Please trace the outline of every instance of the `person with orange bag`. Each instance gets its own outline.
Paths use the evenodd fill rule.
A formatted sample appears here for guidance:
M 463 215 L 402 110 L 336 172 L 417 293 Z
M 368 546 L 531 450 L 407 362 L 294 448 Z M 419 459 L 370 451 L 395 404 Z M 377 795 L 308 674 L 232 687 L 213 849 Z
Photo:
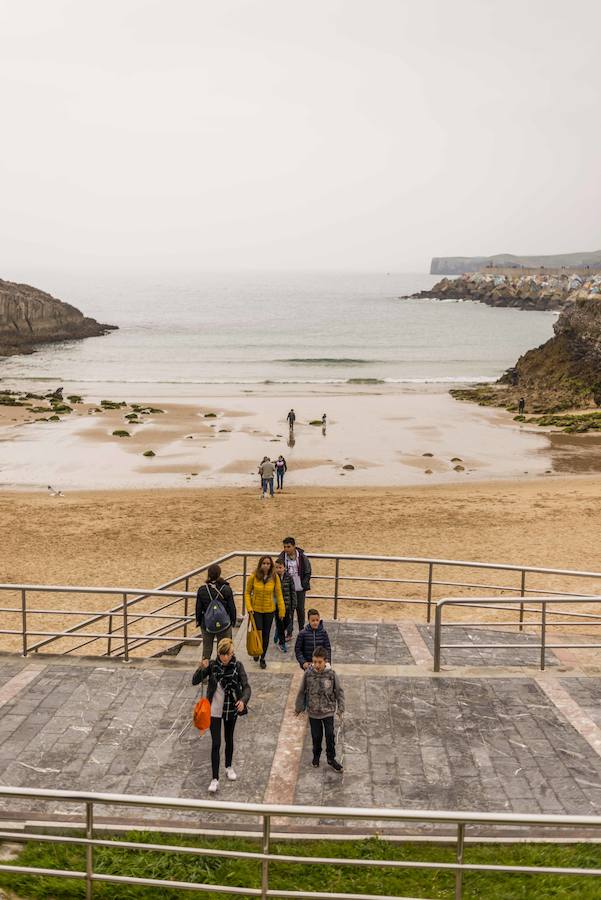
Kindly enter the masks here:
M 247 611 L 253 614 L 256 627 L 262 635 L 262 653 L 260 657 L 260 665 L 262 669 L 266 668 L 265 656 L 269 646 L 271 629 L 275 615 L 284 620 L 286 615 L 286 611 L 282 591 L 281 582 L 275 570 L 274 562 L 272 556 L 262 556 L 259 560 L 255 573 L 248 578 L 245 591 L 245 602 Z M 254 656 L 256 662 L 259 658 Z
M 225 741 L 225 760 L 226 776 L 228 780 L 234 781 L 238 778 L 232 766 L 234 749 L 234 730 L 238 716 L 247 714 L 247 705 L 251 695 L 251 690 L 243 664 L 235 658 L 233 641 L 229 638 L 224 638 L 219 641 L 216 660 L 203 659 L 200 666 L 193 675 L 192 682 L 195 686 L 208 678 L 207 698 L 211 704 L 211 712 L 210 729 L 212 741 L 211 753 L 212 779 L 208 789 L 210 793 L 216 793 L 219 788 L 219 775 L 222 722 Z

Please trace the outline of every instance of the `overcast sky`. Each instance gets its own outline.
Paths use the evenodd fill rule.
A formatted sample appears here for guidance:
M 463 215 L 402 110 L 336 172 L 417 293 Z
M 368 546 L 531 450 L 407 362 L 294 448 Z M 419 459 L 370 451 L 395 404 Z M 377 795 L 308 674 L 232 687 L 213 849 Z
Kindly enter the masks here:
M 146 270 L 254 268 L 426 271 L 432 255 L 573 251 L 600 248 L 601 70 L 599 64 L 601 3 L 591 0 L 203 0 L 0 0 L 0 277 L 24 278 L 42 268 Z

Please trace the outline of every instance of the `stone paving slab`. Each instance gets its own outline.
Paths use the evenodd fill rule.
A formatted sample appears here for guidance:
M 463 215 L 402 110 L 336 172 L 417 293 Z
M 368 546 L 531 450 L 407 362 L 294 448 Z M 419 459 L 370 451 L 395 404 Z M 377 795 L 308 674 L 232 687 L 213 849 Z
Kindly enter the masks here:
M 528 644 L 536 644 L 541 639 L 531 634 L 515 630 L 511 632 L 499 630 L 476 628 L 453 627 L 443 628 L 442 643 L 469 644 L 467 649 L 446 649 L 442 651 L 441 666 L 518 666 L 537 667 L 540 663 L 540 650 L 535 647 L 528 649 Z M 419 625 L 418 629 L 430 650 L 434 651 L 433 626 Z M 517 644 L 524 644 L 524 649 L 510 647 L 498 649 L 479 649 L 482 644 Z M 562 664 L 552 651 L 546 651 L 545 658 L 545 666 L 558 666 Z
M 561 685 L 595 723 L 597 726 L 601 727 L 601 678 L 589 677 L 591 678 L 569 678 L 561 679 Z
M 532 679 L 480 679 L 346 678 L 345 687 L 349 710 L 353 711 L 343 725 L 340 751 L 345 756 L 343 779 L 323 763 L 317 773 L 313 768 L 310 735 L 306 737 L 294 802 L 334 805 L 580 814 L 601 814 L 601 758 L 561 715 Z
M 344 755 L 345 775 L 339 776 L 323 762 L 318 770 L 312 769 L 310 735 L 306 733 L 291 795 L 300 804 L 587 814 L 601 814 L 601 758 L 532 677 L 436 677 L 388 676 L 365 663 L 363 673 L 343 677 L 348 706 L 339 746 Z M 199 690 L 191 685 L 191 670 L 176 664 L 70 661 L 48 660 L 46 666 L 0 709 L 0 783 L 6 785 L 184 797 L 205 799 L 210 777 L 210 736 L 196 733 L 189 720 Z M 253 692 L 250 714 L 237 724 L 235 764 L 240 779 L 232 784 L 222 778 L 219 799 L 245 802 L 278 801 L 277 772 L 282 770 L 282 761 L 274 762 L 293 673 L 257 669 L 248 667 Z M 100 817 L 189 825 L 241 825 L 240 817 L 184 812 L 175 814 L 114 808 L 98 811 Z M 598 716 L 601 679 L 563 678 L 560 683 L 582 707 Z M 44 819 L 59 808 L 43 801 L 1 801 L 0 816 Z M 0 679 L 23 668 L 0 658 Z M 81 806 L 61 810 L 81 819 Z
M 396 664 L 411 665 L 415 662 L 396 624 L 371 622 L 363 623 L 329 621 L 325 623 L 332 648 L 332 660 L 334 667 L 337 663 L 352 663 L 358 665 L 371 665 L 379 662 L 392 662 Z M 283 655 L 272 642 L 269 652 L 269 657 L 283 663 L 289 663 L 294 666 L 298 666 L 294 653 L 296 630 L 293 639 L 288 645 L 288 652 Z

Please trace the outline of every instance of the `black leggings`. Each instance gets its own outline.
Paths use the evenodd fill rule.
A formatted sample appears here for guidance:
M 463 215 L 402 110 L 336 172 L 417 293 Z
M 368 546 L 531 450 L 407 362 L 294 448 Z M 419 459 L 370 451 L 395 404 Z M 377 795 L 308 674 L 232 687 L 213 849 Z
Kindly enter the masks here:
M 273 610 L 272 612 L 266 613 L 255 612 L 254 615 L 256 627 L 262 632 L 262 636 L 263 652 L 260 658 L 264 660 L 267 651 L 269 647 L 269 643 L 272 625 L 275 613 Z
M 222 719 L 222 717 L 211 717 L 210 729 L 212 740 L 211 758 L 212 768 L 212 778 L 219 779 L 220 756 L 221 740 L 221 727 L 223 721 L 223 727 L 225 739 L 225 764 L 226 768 L 230 767 L 232 763 L 234 747 L 234 742 L 233 738 L 237 717 L 229 719 Z

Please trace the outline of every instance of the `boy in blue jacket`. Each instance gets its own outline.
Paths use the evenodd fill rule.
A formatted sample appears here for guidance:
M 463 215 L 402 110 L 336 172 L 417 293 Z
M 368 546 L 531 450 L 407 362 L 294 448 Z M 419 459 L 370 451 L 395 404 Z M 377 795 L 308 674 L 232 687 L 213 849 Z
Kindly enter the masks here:
M 331 646 L 328 634 L 320 617 L 320 613 L 315 609 L 308 610 L 308 623 L 298 634 L 295 645 L 295 656 L 302 670 L 308 669 L 312 662 L 314 652 L 317 647 L 323 647 L 326 653 L 327 662 L 331 664 Z

